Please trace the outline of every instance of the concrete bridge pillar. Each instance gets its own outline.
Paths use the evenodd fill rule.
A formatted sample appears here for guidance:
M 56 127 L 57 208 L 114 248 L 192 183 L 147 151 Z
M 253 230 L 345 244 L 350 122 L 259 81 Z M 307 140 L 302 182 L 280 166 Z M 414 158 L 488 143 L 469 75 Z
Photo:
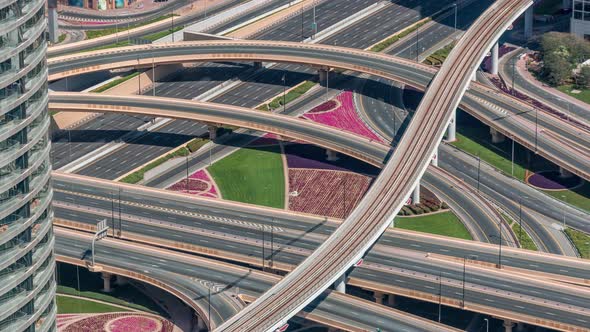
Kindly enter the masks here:
M 477 69 L 473 74 L 471 80 L 476 82 L 477 80 Z
M 504 320 L 503 327 L 504 325 L 505 331 L 506 332 L 512 332 L 513 328 L 514 324 L 515 325 L 513 321 L 509 320 Z
M 393 294 L 389 294 L 387 298 L 387 304 L 392 307 L 395 307 L 397 304 L 397 299 L 395 295 Z
M 559 169 L 560 177 L 563 178 L 569 178 L 573 176 L 573 174 L 571 172 L 564 168 L 560 166 Z
M 533 18 L 534 20 L 533 13 L 533 6 L 530 6 L 525 12 L 524 17 L 525 15 L 524 32 L 524 38 L 527 39 L 531 38 L 533 33 Z
M 412 193 L 412 204 L 416 204 L 420 203 L 420 183 L 418 183 L 414 189 Z
M 339 159 L 337 155 L 337 152 L 332 150 L 327 149 L 326 152 L 328 162 L 329 161 L 335 161 Z
M 490 128 L 490 133 L 492 137 L 492 143 L 501 143 L 505 141 L 505 136 L 501 133 L 499 132 L 495 129 L 494 128 Z
M 342 274 L 335 282 L 334 284 L 334 288 L 337 292 L 346 293 L 346 274 Z
M 375 301 L 377 304 L 383 304 L 383 299 L 384 295 L 383 293 L 378 291 L 374 291 L 374 295 Z
M 447 142 L 452 142 L 456 141 L 456 117 L 457 111 L 455 110 L 452 114 L 452 115 L 450 119 L 449 124 L 447 128 L 446 139 Z
M 253 63 L 253 67 L 256 69 L 261 69 L 263 67 L 263 63 L 259 61 L 257 61 Z
M 499 61 L 499 43 L 495 43 L 491 51 L 491 71 L 490 71 L 492 75 L 498 75 Z
M 438 167 L 438 146 L 434 153 L 431 160 L 431 164 L 436 167 Z
M 517 322 L 516 327 L 516 331 L 521 332 L 525 330 L 525 326 L 523 322 Z
M 112 291 L 111 284 L 111 274 L 106 272 L 102 272 L 103 286 L 103 292 L 107 292 L 107 293 Z
M 324 86 L 328 83 L 329 75 L 329 70 L 325 69 L 318 69 L 319 81 L 320 85 Z
M 212 142 L 213 141 L 217 138 L 217 131 L 218 127 L 217 126 L 209 125 L 208 128 L 209 134 L 209 138 Z

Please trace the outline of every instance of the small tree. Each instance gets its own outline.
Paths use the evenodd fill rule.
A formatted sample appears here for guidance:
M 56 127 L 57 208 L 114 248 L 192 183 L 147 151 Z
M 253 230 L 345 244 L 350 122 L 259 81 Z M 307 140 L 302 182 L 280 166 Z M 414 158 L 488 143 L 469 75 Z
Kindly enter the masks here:
M 571 77 L 572 68 L 572 64 L 566 60 L 568 59 L 558 52 L 550 53 L 544 56 L 544 72 L 547 79 L 550 84 L 554 85 L 558 85 L 562 84 L 565 80 Z
M 582 66 L 576 78 L 576 85 L 581 88 L 586 88 L 590 87 L 590 66 Z

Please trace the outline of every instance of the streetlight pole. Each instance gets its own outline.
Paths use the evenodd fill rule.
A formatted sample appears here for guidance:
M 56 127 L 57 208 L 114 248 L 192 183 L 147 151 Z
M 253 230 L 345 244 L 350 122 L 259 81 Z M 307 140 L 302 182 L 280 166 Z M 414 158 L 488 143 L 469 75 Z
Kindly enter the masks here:
M 188 195 L 189 193 L 189 160 L 189 156 L 187 153 L 186 160 L 186 189 Z
M 477 181 L 477 191 L 479 194 L 480 188 L 480 173 L 481 163 L 481 159 L 478 155 L 478 164 Z
M 261 259 L 262 263 L 262 269 L 264 272 L 265 262 L 265 229 L 264 231 L 265 225 L 261 225 L 262 235 L 262 255 Z
M 152 48 L 152 73 L 153 95 L 155 98 L 156 94 L 156 85 L 155 68 L 155 60 L 153 50 Z
M 537 154 L 538 146 L 538 111 L 536 107 L 535 109 L 535 154 Z
M 465 292 L 466 286 L 465 288 L 466 278 L 466 256 L 464 256 L 463 273 L 463 279 L 462 302 L 462 307 L 464 310 L 465 306 Z
M 499 224 L 499 233 L 500 237 L 499 242 L 499 253 L 498 268 L 501 269 L 502 267 L 502 242 L 503 238 L 502 229 L 502 222 L 500 219 Z
M 566 226 L 566 210 L 565 212 L 567 202 L 566 197 L 565 195 L 561 195 L 562 198 L 564 202 L 562 207 L 563 219 L 563 228 L 565 232 Z
M 119 230 L 118 234 L 120 238 L 122 231 L 122 227 L 121 210 L 121 189 L 119 186 L 118 195 L 118 205 L 119 223 Z
M 514 150 L 515 144 L 514 135 L 512 138 L 512 143 L 511 160 L 511 174 L 514 178 Z
M 285 71 L 282 78 L 283 88 L 283 114 L 286 114 L 286 73 Z
M 172 41 L 173 42 L 175 41 L 174 32 L 174 9 L 172 9 L 171 17 L 171 21 Z
M 208 287 L 208 324 L 210 329 L 212 330 L 211 325 L 211 289 L 208 285 L 207 289 Z
M 271 247 L 270 258 L 269 266 L 272 270 L 274 263 L 273 265 L 274 245 L 274 219 L 275 218 L 271 219 L 270 231 L 270 245 Z
M 489 332 L 489 322 L 488 318 L 484 318 L 484 320 L 486 323 L 486 332 Z
M 519 197 L 519 243 L 523 244 L 522 243 L 522 206 L 522 197 Z
M 441 323 L 442 305 L 442 271 L 439 271 L 439 299 L 438 318 L 438 322 Z
M 456 1 L 453 5 L 454 7 L 454 34 L 456 34 L 457 30 L 457 13 L 458 9 Z
M 416 62 L 418 62 L 419 56 L 419 27 L 417 27 L 416 32 Z

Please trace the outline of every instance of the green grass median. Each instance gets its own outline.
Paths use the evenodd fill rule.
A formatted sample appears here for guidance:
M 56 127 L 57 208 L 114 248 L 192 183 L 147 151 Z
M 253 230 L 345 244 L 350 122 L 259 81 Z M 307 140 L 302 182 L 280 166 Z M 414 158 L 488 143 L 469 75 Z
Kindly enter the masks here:
M 590 235 L 580 231 L 570 228 L 566 228 L 565 231 L 568 236 L 574 244 L 579 253 L 581 257 L 586 259 L 590 259 Z
M 225 199 L 247 203 L 284 209 L 285 199 L 285 175 L 283 169 L 283 163 L 279 145 L 261 148 L 243 148 L 220 160 L 207 169 L 213 177 L 222 194 Z
M 140 169 L 129 174 L 120 180 L 120 182 L 128 183 L 133 184 L 137 183 L 143 180 L 146 172 L 153 169 L 174 158 L 187 156 L 189 154 L 189 150 L 185 147 L 183 147 L 175 151 L 157 159 L 149 163 Z
M 87 39 L 92 39 L 101 37 L 117 33 L 119 33 L 136 28 L 154 23 L 160 21 L 170 18 L 173 14 L 168 14 L 153 19 L 148 21 L 135 24 L 122 24 L 116 27 L 108 28 L 97 30 L 90 30 L 86 31 Z M 178 16 L 177 14 L 173 16 Z
M 139 72 L 135 72 L 130 74 L 112 81 L 101 86 L 91 91 L 92 92 L 96 93 L 100 93 L 110 89 L 141 74 Z
M 538 251 L 538 248 L 524 228 L 523 226 L 522 230 L 520 226 L 517 222 L 514 222 L 511 227 L 514 233 L 519 241 L 522 248 L 525 249 L 536 251 Z
M 129 310 L 123 308 L 88 300 L 66 296 L 60 295 L 58 294 L 56 298 L 58 311 L 58 314 L 90 313 L 122 312 L 129 311 Z
M 300 84 L 286 93 L 284 97 L 285 104 L 289 104 L 291 102 L 295 100 L 307 92 L 318 83 L 310 81 L 305 81 Z M 275 98 L 267 104 L 261 105 L 256 109 L 267 111 L 273 110 L 279 108 L 283 106 L 283 94 Z
M 438 213 L 413 217 L 395 217 L 395 227 L 403 229 L 452 237 L 469 240 L 473 239 L 468 230 L 454 213 L 450 211 Z

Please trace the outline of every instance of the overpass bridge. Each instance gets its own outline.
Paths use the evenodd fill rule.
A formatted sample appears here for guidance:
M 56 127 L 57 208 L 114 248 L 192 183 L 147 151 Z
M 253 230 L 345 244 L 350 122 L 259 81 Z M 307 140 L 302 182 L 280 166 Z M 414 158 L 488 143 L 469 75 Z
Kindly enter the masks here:
M 489 314 L 509 320 L 524 322 L 547 327 L 555 327 L 558 321 L 567 323 L 561 327 L 576 330 L 575 323 L 587 320 L 586 314 L 576 311 L 574 302 L 562 303 L 564 297 L 574 301 L 571 294 L 585 293 L 584 288 L 563 288 L 564 283 L 585 285 L 588 281 L 578 277 L 587 275 L 590 264 L 581 260 L 553 256 L 548 260 L 557 262 L 561 267 L 552 269 L 552 273 L 531 271 L 532 266 L 556 266 L 551 263 L 545 265 L 539 264 L 539 254 L 510 248 L 502 270 L 496 269 L 498 247 L 491 247 L 490 263 L 477 262 L 469 257 L 476 257 L 480 255 L 482 245 L 458 240 L 456 246 L 461 248 L 467 244 L 472 247 L 467 249 L 467 296 L 462 298 L 464 258 L 455 259 L 447 256 L 449 249 L 435 248 L 428 252 L 416 252 L 425 242 L 436 243 L 439 237 L 423 234 L 425 241 L 413 241 L 400 248 L 397 243 L 419 235 L 414 233 L 401 231 L 387 231 L 384 236 L 373 248 L 360 267 L 356 267 L 348 277 L 347 284 L 373 291 L 377 300 L 382 301 L 384 294 L 395 294 L 438 303 L 438 274 L 444 272 L 443 304 Z M 261 267 L 259 235 L 261 225 L 219 217 L 192 217 L 183 209 L 167 212 L 171 205 L 164 197 L 187 196 L 164 191 L 155 198 L 155 189 L 153 195 L 147 195 L 140 186 L 133 191 L 125 187 L 122 239 L 146 243 Z M 81 230 L 90 230 L 97 220 L 110 217 L 112 203 L 107 185 L 109 181 L 99 180 L 101 185 L 83 185 L 78 196 L 61 190 L 70 186 L 59 180 L 56 191 L 56 224 Z M 269 254 L 269 245 L 267 236 L 265 264 L 276 270 L 290 271 L 327 239 L 337 226 L 333 227 L 330 232 L 316 233 L 315 226 L 324 226 L 321 220 L 316 220 L 314 225 L 301 225 L 314 231 L 304 230 L 296 232 L 285 229 L 296 225 L 293 220 L 282 222 L 276 220 L 262 227 L 275 227 L 275 244 L 279 249 Z M 137 206 L 127 201 L 134 198 L 142 202 L 160 202 L 162 208 Z M 281 213 L 290 215 L 294 218 L 295 214 L 282 211 L 267 211 L 266 220 Z M 87 192 L 99 191 L 97 187 L 106 188 L 104 196 L 91 197 Z M 234 210 L 239 203 L 220 202 L 221 206 L 210 207 L 217 212 L 226 203 Z M 527 306 L 528 300 L 538 304 L 538 309 L 533 311 Z M 258 207 L 242 206 L 239 216 L 249 209 L 262 210 Z M 569 312 L 555 312 L 555 308 L 569 308 Z M 589 298 L 580 297 L 582 309 Z M 528 278 L 534 275 L 536 280 L 545 281 L 537 284 Z M 516 262 L 529 255 L 530 262 Z M 84 177 L 65 175 L 79 181 Z M 515 267 L 511 264 L 522 264 L 525 268 Z M 558 275 L 566 271 L 574 275 Z M 193 219 L 205 219 L 201 224 Z M 201 199 L 207 206 L 211 201 Z M 199 199 L 186 198 L 196 203 Z M 514 279 L 517 274 L 524 277 Z

